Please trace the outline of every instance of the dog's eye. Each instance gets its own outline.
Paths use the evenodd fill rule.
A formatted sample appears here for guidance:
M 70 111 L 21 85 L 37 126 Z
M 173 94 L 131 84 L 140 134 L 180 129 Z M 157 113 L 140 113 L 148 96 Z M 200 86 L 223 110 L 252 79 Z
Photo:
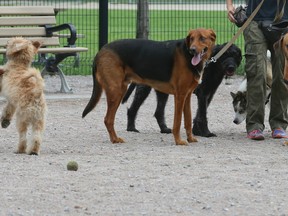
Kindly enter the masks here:
M 245 111 L 246 110 L 240 109 L 239 112 L 241 114 L 243 114 Z
M 206 37 L 201 36 L 200 39 L 201 42 L 205 42 L 206 38 Z

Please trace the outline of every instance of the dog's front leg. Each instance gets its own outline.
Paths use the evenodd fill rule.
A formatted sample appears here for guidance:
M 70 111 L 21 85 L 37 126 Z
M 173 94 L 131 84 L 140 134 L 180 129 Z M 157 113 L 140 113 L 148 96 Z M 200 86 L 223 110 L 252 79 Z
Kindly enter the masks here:
M 1 119 L 0 120 L 1 120 L 1 124 L 2 128 L 7 128 L 10 124 L 12 118 L 15 112 L 15 108 L 16 109 L 12 104 L 8 102 L 8 103 L 4 109 L 2 113 Z
M 181 139 L 180 132 L 181 123 L 182 113 L 184 106 L 184 102 L 187 96 L 186 94 L 182 94 L 176 93 L 174 97 L 174 102 L 175 106 L 174 115 L 173 132 L 174 138 L 177 146 L 178 145 L 186 145 L 188 144 L 187 141 Z
M 190 143 L 193 142 L 197 142 L 197 140 L 194 136 L 193 138 L 192 129 L 192 121 L 191 104 L 191 94 L 193 93 L 189 93 L 187 96 L 185 101 L 183 113 L 184 113 L 184 124 L 186 132 L 188 142 Z

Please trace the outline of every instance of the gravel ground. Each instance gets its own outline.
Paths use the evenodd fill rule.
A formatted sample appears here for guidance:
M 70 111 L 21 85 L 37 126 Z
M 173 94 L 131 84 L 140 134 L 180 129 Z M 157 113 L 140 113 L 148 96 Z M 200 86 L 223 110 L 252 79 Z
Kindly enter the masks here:
M 184 146 L 176 146 L 172 135 L 160 134 L 158 126 L 153 116 L 156 105 L 155 93 L 153 91 L 140 110 L 136 125 L 140 133 L 126 132 L 126 112 L 132 98 L 125 105 L 121 105 L 116 115 L 116 128 L 120 136 L 127 141 L 123 144 L 111 144 L 103 120 L 106 110 L 105 94 L 97 107 L 83 121 L 81 114 L 89 99 L 92 89 L 91 77 L 72 76 L 67 78 L 69 83 L 74 90 L 74 94 L 66 94 L 54 93 L 60 89 L 58 77 L 46 78 L 46 95 L 48 107 L 47 123 L 40 156 L 19 155 L 15 153 L 18 138 L 14 120 L 7 129 L 0 129 L 1 144 L 0 151 L 1 174 L 0 181 L 0 215 L 14 216 L 19 215 L 222 215 L 288 215 L 287 197 L 288 185 L 288 146 L 284 145 L 285 140 L 275 140 L 271 138 L 271 131 L 266 121 L 265 141 L 251 141 L 246 138 L 245 124 L 237 125 L 233 124 L 233 112 L 230 91 L 235 91 L 240 83 L 242 77 L 234 77 L 231 85 L 221 84 L 208 110 L 209 126 L 211 131 L 218 135 L 213 138 L 198 137 L 198 142 Z M 166 112 L 167 124 L 172 127 L 173 117 L 173 97 L 169 97 Z M 66 164 L 72 160 L 78 161 L 79 167 L 78 171 L 67 171 Z M 194 95 L 192 101 L 192 109 L 195 114 L 197 104 Z M 0 109 L 6 102 L 0 98 Z M 182 136 L 186 135 L 182 126 Z M 269 110 L 267 107 L 267 119 Z

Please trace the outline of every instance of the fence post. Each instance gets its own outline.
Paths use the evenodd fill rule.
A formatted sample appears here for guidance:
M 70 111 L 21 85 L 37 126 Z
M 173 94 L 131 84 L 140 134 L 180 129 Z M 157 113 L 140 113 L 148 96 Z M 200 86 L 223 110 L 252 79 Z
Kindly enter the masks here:
M 137 3 L 137 27 L 136 38 L 139 38 L 148 39 L 149 31 L 149 18 L 148 11 L 149 13 L 148 4 L 148 0 L 138 0 Z
M 100 51 L 101 47 L 108 43 L 108 38 L 108 0 L 100 0 L 99 3 L 99 49 Z

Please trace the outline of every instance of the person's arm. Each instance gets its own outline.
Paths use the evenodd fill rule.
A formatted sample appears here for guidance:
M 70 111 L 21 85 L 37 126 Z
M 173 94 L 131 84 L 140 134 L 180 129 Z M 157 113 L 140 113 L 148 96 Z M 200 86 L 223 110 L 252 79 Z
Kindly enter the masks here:
M 233 15 L 234 15 L 235 9 L 233 5 L 233 0 L 226 0 L 226 6 L 228 15 L 228 19 L 231 20 L 229 21 L 235 23 L 236 21 Z

